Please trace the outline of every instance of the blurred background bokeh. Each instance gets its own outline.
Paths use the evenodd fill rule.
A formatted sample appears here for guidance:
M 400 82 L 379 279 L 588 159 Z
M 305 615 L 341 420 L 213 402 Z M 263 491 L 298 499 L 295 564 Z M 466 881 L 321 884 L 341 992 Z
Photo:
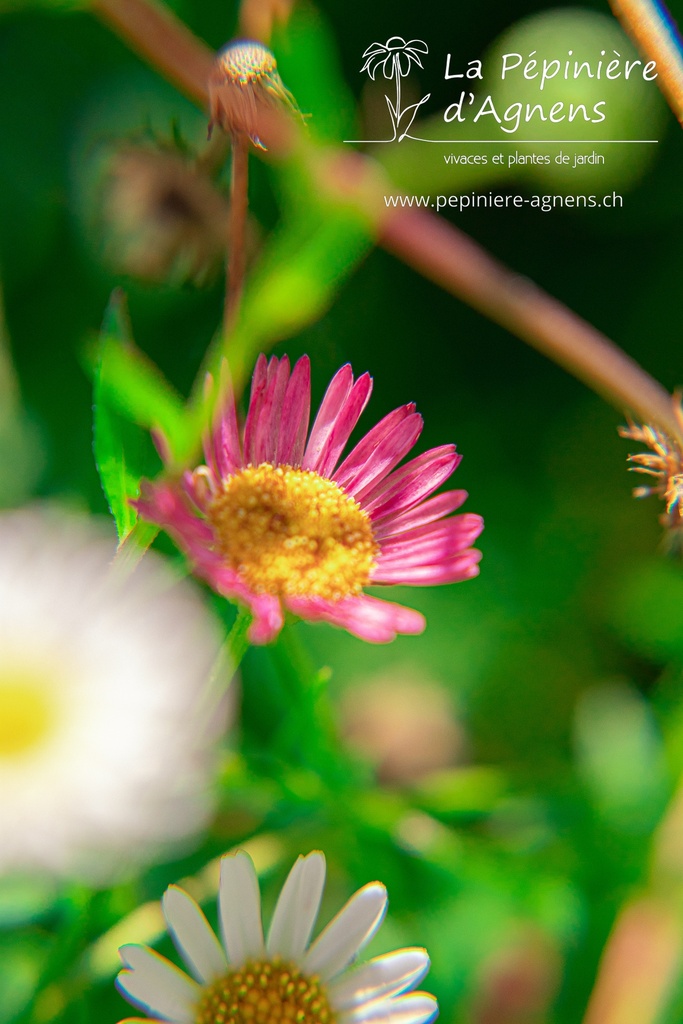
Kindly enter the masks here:
M 167 883 L 196 874 L 224 849 L 246 842 L 263 872 L 270 906 L 294 854 L 322 847 L 330 864 L 329 909 L 358 885 L 377 877 L 389 886 L 391 913 L 373 952 L 399 944 L 428 946 L 434 964 L 428 980 L 447 1024 L 574 1024 L 582 1018 L 606 941 L 622 904 L 650 883 L 653 836 L 683 769 L 683 578 L 679 564 L 664 557 L 656 499 L 633 502 L 625 462 L 630 444 L 616 436 L 622 417 L 556 365 L 378 249 L 343 266 L 330 305 L 273 350 L 312 359 L 314 400 L 342 362 L 372 374 L 375 385 L 365 425 L 412 399 L 425 417 L 422 449 L 453 441 L 464 456 L 454 484 L 470 491 L 465 509 L 485 516 L 481 576 L 458 586 L 397 592 L 395 598 L 426 613 L 426 634 L 377 648 L 326 626 L 298 625 L 273 648 L 249 651 L 242 667 L 240 724 L 224 759 L 220 813 L 194 852 L 87 898 L 88 915 L 73 912 L 84 892 L 0 879 L 0 1024 L 17 1021 L 114 1022 L 127 1014 L 112 985 L 116 943 L 137 937 L 119 933 L 93 952 L 92 943 L 138 905 L 158 899 Z M 87 11 L 68 4 L 0 1 L 0 269 L 8 343 L 21 394 L 11 417 L 1 418 L 0 497 L 7 507 L 37 495 L 106 515 L 92 450 L 91 348 L 113 288 L 126 290 L 135 342 L 185 396 L 221 319 L 227 176 L 220 147 L 205 151 L 206 118 Z M 681 130 L 653 88 L 616 95 L 614 113 L 625 133 L 656 132 L 657 147 L 606 147 L 605 183 L 624 195 L 623 209 L 445 211 L 446 215 L 517 272 L 534 280 L 613 339 L 671 390 L 682 383 L 681 306 L 683 206 Z M 453 6 L 445 2 L 304 0 L 272 40 L 283 78 L 310 119 L 311 135 L 331 142 L 369 136 L 385 114 L 382 85 L 359 73 L 365 48 L 394 34 L 431 42 L 435 63 L 410 72 L 415 101 L 431 90 L 427 119 L 453 100 L 436 53 L 451 52 L 454 66 L 500 49 L 502 33 L 516 32 L 513 48 L 534 47 L 531 17 L 553 9 L 531 0 Z M 546 194 L 572 189 L 549 172 L 499 177 L 445 166 L 431 146 L 369 147 L 401 187 L 417 194 L 483 189 Z M 299 256 L 310 240 L 296 175 L 268 158 L 251 160 L 249 250 L 255 263 L 275 230 L 289 223 Z M 228 0 L 178 0 L 169 6 L 215 50 L 233 36 L 239 10 Z M 566 49 L 572 26 L 614 46 L 619 30 L 606 4 L 595 0 L 548 24 Z M 351 753 L 323 744 L 311 726 L 323 717 Z M 683 1013 L 681 979 L 660 1021 L 675 1024 Z M 70 941 L 54 959 L 67 907 L 72 907 Z M 233 611 L 216 599 L 214 607 L 228 625 Z

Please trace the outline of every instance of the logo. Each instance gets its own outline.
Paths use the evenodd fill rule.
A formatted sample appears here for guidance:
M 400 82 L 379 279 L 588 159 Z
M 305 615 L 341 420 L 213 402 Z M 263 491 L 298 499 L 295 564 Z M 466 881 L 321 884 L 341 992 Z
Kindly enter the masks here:
M 401 80 L 409 75 L 413 63 L 423 68 L 420 56 L 428 54 L 428 46 L 424 41 L 416 39 L 406 42 L 402 37 L 392 36 L 384 44 L 376 42 L 371 44 L 363 53 L 365 60 L 360 73 L 367 71 L 373 82 L 380 69 L 387 82 L 394 81 L 393 99 L 385 94 L 391 120 L 393 135 L 389 138 L 375 141 L 389 142 L 400 141 L 407 137 L 419 109 L 430 97 L 430 92 L 417 102 L 402 108 Z

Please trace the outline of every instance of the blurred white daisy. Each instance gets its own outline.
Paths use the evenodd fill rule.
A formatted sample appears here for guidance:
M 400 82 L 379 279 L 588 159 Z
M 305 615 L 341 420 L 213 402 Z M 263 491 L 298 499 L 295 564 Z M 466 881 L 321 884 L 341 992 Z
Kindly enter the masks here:
M 225 724 L 225 707 L 214 707 L 209 727 L 205 685 L 220 646 L 220 632 L 189 584 L 179 584 L 156 556 L 148 556 L 130 576 L 112 570 L 113 544 L 84 520 L 34 510 L 0 513 L 0 873 L 17 868 L 106 880 L 189 839 L 206 824 L 211 808 L 210 782 L 215 754 L 210 741 Z
M 127 944 L 119 950 L 124 966 L 116 981 L 121 994 L 157 1022 L 178 1024 L 425 1024 L 438 1014 L 435 997 L 413 990 L 430 968 L 425 949 L 401 949 L 350 968 L 351 963 L 379 928 L 388 906 L 385 886 L 375 881 L 359 890 L 310 945 L 325 881 L 325 858 L 319 851 L 297 859 L 279 896 L 267 937 L 263 936 L 259 886 L 253 862 L 245 851 L 222 857 L 218 906 L 222 946 L 196 902 L 181 889 L 170 885 L 161 903 L 170 934 L 192 977 L 180 971 L 174 964 L 147 947 Z M 150 1024 L 142 1018 L 129 1018 L 120 1024 Z

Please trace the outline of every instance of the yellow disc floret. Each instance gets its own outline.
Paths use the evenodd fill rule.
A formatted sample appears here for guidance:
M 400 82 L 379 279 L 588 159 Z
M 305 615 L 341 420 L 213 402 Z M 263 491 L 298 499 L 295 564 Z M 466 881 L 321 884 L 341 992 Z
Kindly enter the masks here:
M 37 748 L 55 730 L 58 714 L 58 705 L 55 697 L 53 679 L 43 678 L 37 673 L 11 669 L 0 669 L 0 762 L 22 756 Z
M 286 596 L 316 596 L 335 601 L 357 593 L 367 584 L 379 550 L 367 513 L 336 483 L 311 471 L 265 463 L 258 466 L 249 466 L 228 479 L 208 510 L 208 516 L 215 530 L 218 547 L 230 567 L 238 571 L 246 584 L 255 592 Z
M 195 1024 L 334 1024 L 335 1018 L 330 1008 L 324 989 L 317 977 L 305 977 L 295 965 L 275 961 L 250 963 L 215 982 L 205 990 L 198 1006 Z
M 274 55 L 265 47 L 255 42 L 238 42 L 230 45 L 221 52 L 218 57 L 219 66 L 229 80 L 240 85 L 245 86 L 278 73 Z

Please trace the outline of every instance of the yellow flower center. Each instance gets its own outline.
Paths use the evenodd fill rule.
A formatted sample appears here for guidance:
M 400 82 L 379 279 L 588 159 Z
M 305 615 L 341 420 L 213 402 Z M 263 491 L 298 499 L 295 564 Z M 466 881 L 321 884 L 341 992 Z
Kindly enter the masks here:
M 359 592 L 369 579 L 379 548 L 374 539 L 369 518 L 356 501 L 334 482 L 311 471 L 264 463 L 256 467 L 250 466 L 229 478 L 209 508 L 208 515 L 216 533 L 218 546 L 228 565 L 239 572 L 243 580 L 254 592 L 286 596 L 316 596 L 335 601 Z
M 54 730 L 58 714 L 58 705 L 51 679 L 37 672 L 19 669 L 14 670 L 0 672 L 0 762 L 22 756 L 39 746 Z
M 226 50 L 219 54 L 218 60 L 221 68 L 229 80 L 240 85 L 248 85 L 263 77 L 277 73 L 277 66 L 273 54 L 266 48 L 256 43 L 240 43 L 229 46 Z
M 324 988 L 316 977 L 304 977 L 297 966 L 276 961 L 250 963 L 215 982 L 205 990 L 198 1007 L 195 1024 L 334 1024 L 335 1018 L 330 1008 Z

